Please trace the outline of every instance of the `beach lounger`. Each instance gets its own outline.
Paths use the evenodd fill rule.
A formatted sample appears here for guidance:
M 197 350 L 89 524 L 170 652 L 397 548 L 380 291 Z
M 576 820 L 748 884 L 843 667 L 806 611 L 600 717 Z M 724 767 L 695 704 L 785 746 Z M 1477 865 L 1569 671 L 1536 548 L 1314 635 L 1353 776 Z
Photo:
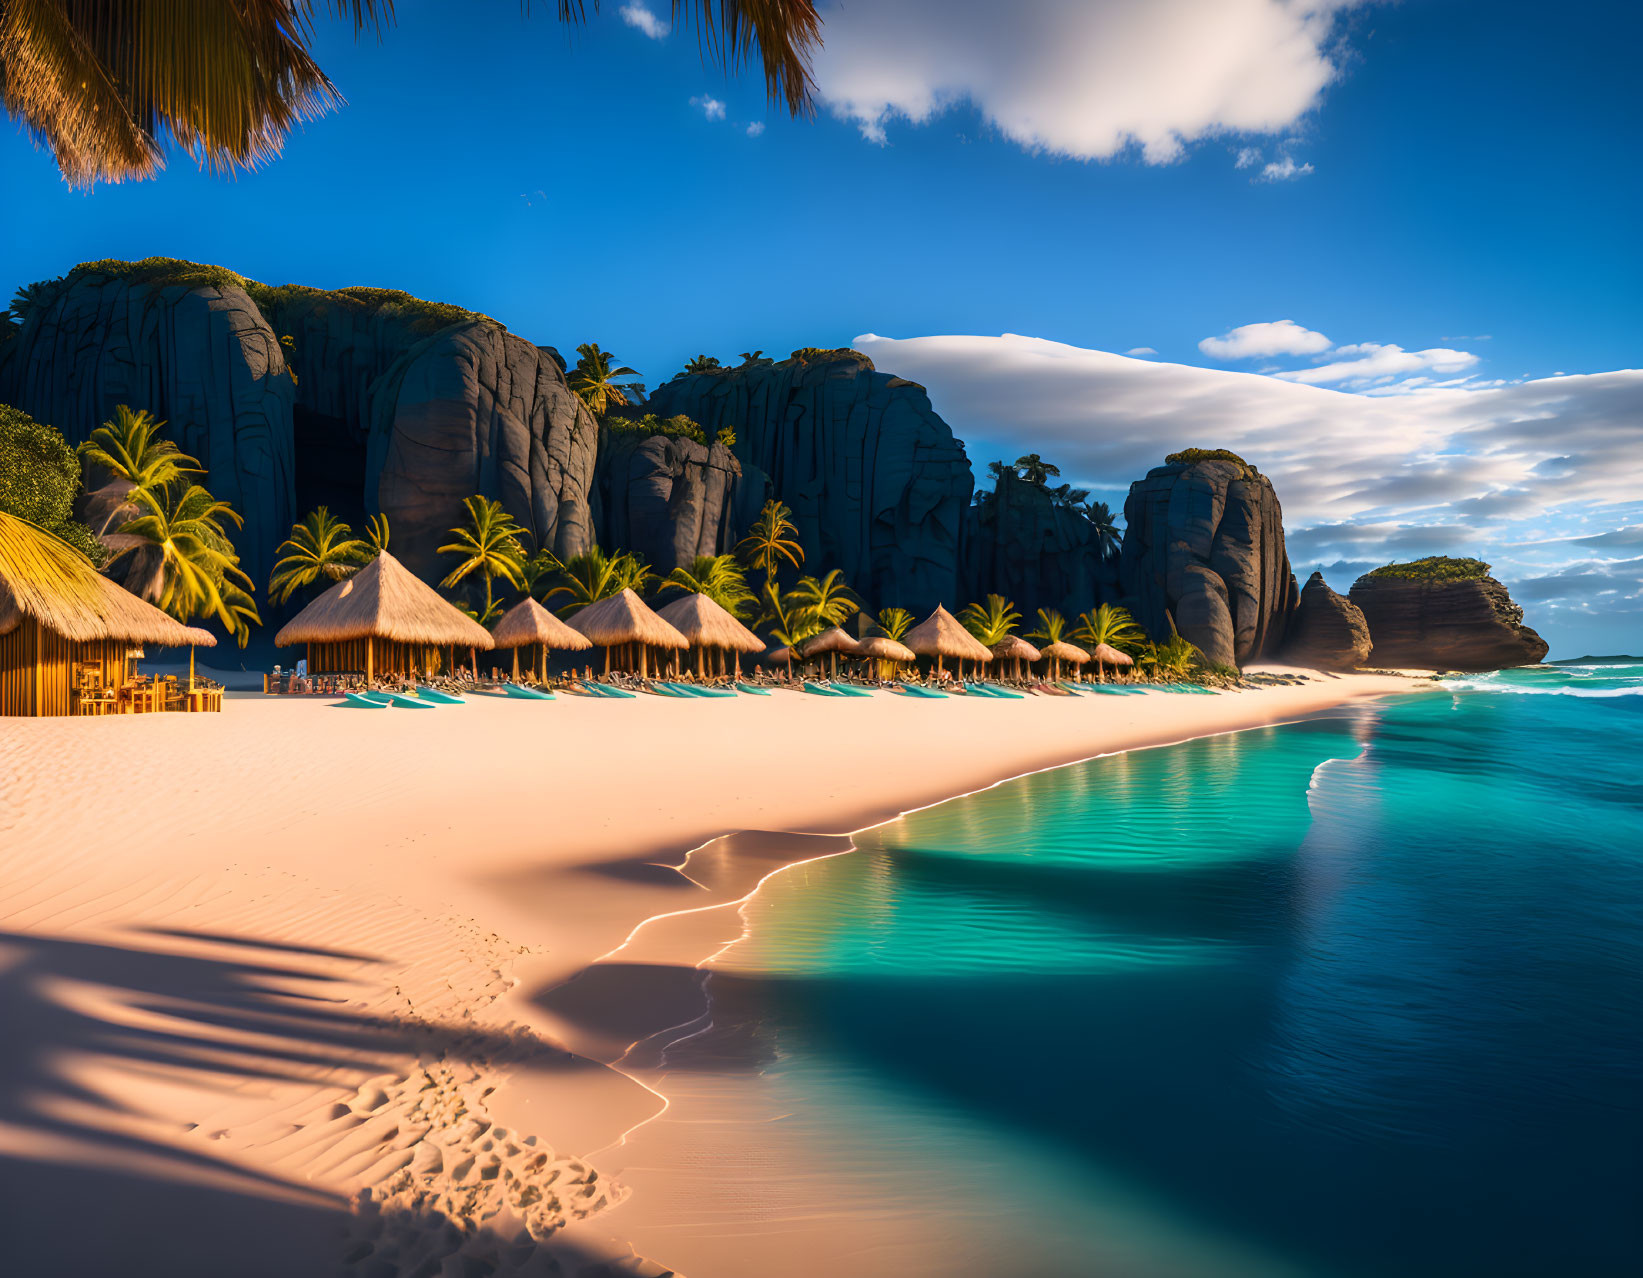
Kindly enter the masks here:
M 506 695 L 519 699 L 540 700 L 556 700 L 555 695 L 551 692 L 547 692 L 508 682 L 503 685 Z
M 733 689 L 716 687 L 684 685 L 696 696 L 711 698 L 734 698 L 737 694 Z
M 923 699 L 946 699 L 948 694 L 944 692 L 926 688 L 916 684 L 902 684 L 900 690 L 902 694 Z
M 386 704 L 402 708 L 414 708 L 421 709 L 436 708 L 435 703 L 404 694 L 391 692 L 366 694 L 376 700 L 386 699 Z
M 1089 694 L 1100 690 L 1089 685 L 1077 684 L 1065 681 L 1059 681 L 1054 685 L 1070 693 L 1077 694 Z
M 464 704 L 464 698 L 424 685 L 418 685 L 417 694 L 423 699 L 440 704 Z
M 384 709 L 389 708 L 390 703 L 385 700 L 377 700 L 363 694 L 355 692 L 345 692 L 344 701 L 346 705 L 358 708 Z
M 1024 699 L 1025 694 L 1007 689 L 987 681 L 979 681 L 977 686 L 986 690 L 991 695 L 998 698 L 1013 699 Z
M 803 684 L 803 690 L 808 693 L 831 697 L 843 695 L 834 689 L 813 683 L 807 680 Z
M 594 693 L 594 695 L 610 699 L 632 699 L 636 696 L 634 692 L 609 685 L 595 682 L 582 685 L 588 690 Z
M 738 682 L 735 686 L 739 692 L 750 694 L 765 696 L 771 695 L 769 689 L 746 683 Z
M 857 697 L 870 697 L 871 693 L 866 689 L 846 683 L 832 683 L 827 686 L 837 695 Z
M 652 681 L 648 690 L 657 695 L 680 699 L 688 699 L 692 696 L 686 689 L 681 686 L 659 681 Z

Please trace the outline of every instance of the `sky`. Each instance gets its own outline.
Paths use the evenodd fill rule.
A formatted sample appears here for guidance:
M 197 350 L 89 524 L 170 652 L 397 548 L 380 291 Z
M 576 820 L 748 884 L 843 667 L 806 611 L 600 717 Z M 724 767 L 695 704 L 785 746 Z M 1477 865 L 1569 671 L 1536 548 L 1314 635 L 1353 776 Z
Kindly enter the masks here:
M 357 44 L 343 24 L 322 24 L 316 53 L 348 104 L 298 131 L 271 167 L 224 179 L 178 154 L 158 180 L 72 192 L 20 132 L 0 129 L 0 291 L 103 257 L 173 256 L 224 264 L 263 281 L 390 286 L 491 314 L 528 339 L 565 350 L 593 339 L 658 383 L 695 355 L 855 345 L 884 369 L 923 383 L 976 464 L 1035 450 L 1118 507 L 1129 484 L 1176 447 L 1233 447 L 1275 480 L 1298 574 L 1320 569 L 1340 591 L 1369 566 L 1434 552 L 1489 560 L 1559 655 L 1643 650 L 1643 254 L 1637 234 L 1643 104 L 1634 73 L 1643 13 L 1621 2 L 1554 7 L 1514 0 L 925 0 L 825 1 L 817 115 L 797 121 L 768 105 L 758 76 L 729 77 L 702 61 L 693 29 L 671 30 L 666 0 L 610 0 L 578 30 L 509 5 L 402 0 L 396 27 Z

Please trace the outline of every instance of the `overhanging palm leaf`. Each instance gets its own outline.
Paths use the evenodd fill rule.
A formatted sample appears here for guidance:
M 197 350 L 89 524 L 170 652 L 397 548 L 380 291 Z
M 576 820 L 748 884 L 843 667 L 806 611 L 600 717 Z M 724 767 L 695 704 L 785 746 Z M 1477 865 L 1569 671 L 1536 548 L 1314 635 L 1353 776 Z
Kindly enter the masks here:
M 152 176 L 164 165 L 163 144 L 168 134 L 211 172 L 256 167 L 277 157 L 292 126 L 341 105 L 341 96 L 312 57 L 316 0 L 248 0 L 208 3 L 156 0 L 92 3 L 87 0 L 5 0 L 0 5 L 0 100 L 31 136 L 51 149 L 65 178 L 74 186 Z M 793 115 L 809 112 L 813 85 L 808 59 L 819 43 L 821 20 L 810 0 L 673 0 L 673 21 L 693 16 L 706 57 L 732 71 L 758 51 L 771 101 L 782 100 Z M 368 29 L 378 34 L 393 20 L 393 0 L 329 0 L 324 9 L 352 21 L 356 37 Z M 559 20 L 580 23 L 586 16 L 587 0 L 557 0 Z

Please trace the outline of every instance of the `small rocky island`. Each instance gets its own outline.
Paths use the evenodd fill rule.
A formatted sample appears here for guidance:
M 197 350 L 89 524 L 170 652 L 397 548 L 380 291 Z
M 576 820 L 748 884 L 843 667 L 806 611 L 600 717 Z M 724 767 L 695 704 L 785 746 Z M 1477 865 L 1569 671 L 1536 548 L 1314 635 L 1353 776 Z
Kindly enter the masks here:
M 1368 624 L 1377 665 L 1416 666 L 1463 671 L 1480 671 L 1536 663 L 1546 656 L 1549 644 L 1523 622 L 1524 610 L 1513 602 L 1505 586 L 1490 575 L 1490 564 L 1471 558 L 1430 557 L 1406 563 L 1391 563 L 1362 576 L 1351 586 L 1350 599 Z

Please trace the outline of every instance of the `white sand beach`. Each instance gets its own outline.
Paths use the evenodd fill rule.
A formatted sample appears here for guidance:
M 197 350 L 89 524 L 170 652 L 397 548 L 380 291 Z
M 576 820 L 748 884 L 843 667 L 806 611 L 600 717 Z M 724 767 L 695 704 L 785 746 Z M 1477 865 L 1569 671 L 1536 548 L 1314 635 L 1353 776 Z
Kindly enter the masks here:
M 1105 753 L 1296 719 L 1331 706 L 1412 687 L 1392 675 L 1356 675 L 1212 696 L 912 700 L 888 694 L 850 701 L 791 693 L 718 700 L 560 698 L 551 705 L 487 697 L 431 711 L 360 712 L 317 699 L 231 694 L 222 714 L 0 721 L 0 1182 L 8 1262 L 20 1273 L 163 1275 L 401 1274 L 454 1253 L 488 1258 L 500 1273 L 689 1273 L 695 1278 L 821 1273 L 828 1258 L 761 1253 L 757 1243 L 697 1238 L 672 1257 L 646 1189 L 676 1212 L 690 1169 L 664 1165 L 676 1141 L 623 1139 L 664 1112 L 668 1098 L 644 1083 L 645 1039 L 680 1023 L 699 964 L 739 933 L 736 904 L 784 864 L 849 850 L 848 832 L 1004 778 Z M 644 965 L 651 988 L 600 973 Z

